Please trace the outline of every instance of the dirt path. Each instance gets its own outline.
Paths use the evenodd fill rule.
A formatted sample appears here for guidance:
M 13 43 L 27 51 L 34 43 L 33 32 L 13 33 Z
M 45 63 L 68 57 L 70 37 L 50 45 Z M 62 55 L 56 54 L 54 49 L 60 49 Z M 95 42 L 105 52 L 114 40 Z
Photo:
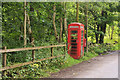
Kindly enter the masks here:
M 64 69 L 59 72 L 52 74 L 51 75 L 50 79 L 51 78 L 118 78 L 118 53 L 120 53 L 120 51 L 117 51 L 113 52 L 109 53 L 111 54 L 99 56 L 95 58 L 90 59 L 92 60 L 86 61 L 83 62 L 68 68 Z

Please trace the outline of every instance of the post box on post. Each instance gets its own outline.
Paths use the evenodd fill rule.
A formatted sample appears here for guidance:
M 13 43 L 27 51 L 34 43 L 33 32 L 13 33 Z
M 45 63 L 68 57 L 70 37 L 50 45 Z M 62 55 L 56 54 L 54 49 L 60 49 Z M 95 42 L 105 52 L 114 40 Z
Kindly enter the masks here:
M 75 59 L 80 59 L 83 55 L 84 57 L 84 47 L 86 47 L 86 39 L 84 37 L 84 25 L 81 23 L 72 23 L 68 25 L 68 53 L 71 57 Z

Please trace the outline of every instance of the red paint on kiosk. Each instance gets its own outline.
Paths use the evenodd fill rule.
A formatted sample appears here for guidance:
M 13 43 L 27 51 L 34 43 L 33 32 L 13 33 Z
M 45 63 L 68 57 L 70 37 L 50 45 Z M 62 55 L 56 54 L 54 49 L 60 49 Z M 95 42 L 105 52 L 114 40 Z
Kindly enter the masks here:
M 76 59 L 80 59 L 80 56 L 81 58 L 84 54 L 84 48 L 86 45 L 86 39 L 84 37 L 84 25 L 80 23 L 72 23 L 68 25 L 68 53 L 72 58 Z

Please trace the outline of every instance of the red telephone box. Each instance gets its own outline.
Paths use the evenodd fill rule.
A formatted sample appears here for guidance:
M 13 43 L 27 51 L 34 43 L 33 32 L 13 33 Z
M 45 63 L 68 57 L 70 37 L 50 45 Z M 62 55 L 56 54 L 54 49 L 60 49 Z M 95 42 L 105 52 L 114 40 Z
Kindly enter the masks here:
M 80 23 L 72 23 L 68 25 L 68 54 L 75 59 L 80 59 L 80 56 L 81 58 L 84 54 L 84 48 L 86 45 L 86 39 L 84 37 L 84 25 Z

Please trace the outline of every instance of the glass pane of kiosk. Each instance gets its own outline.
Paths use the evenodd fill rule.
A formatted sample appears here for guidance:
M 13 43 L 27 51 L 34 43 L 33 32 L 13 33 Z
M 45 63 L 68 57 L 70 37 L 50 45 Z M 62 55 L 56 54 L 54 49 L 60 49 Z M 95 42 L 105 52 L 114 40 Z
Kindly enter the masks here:
M 81 31 L 81 55 L 83 51 L 83 31 Z
M 81 46 L 83 46 L 83 31 L 81 31 Z
M 71 49 L 70 54 L 77 54 L 77 45 L 76 41 L 77 39 L 77 35 L 78 31 L 76 30 L 72 30 L 71 33 Z

